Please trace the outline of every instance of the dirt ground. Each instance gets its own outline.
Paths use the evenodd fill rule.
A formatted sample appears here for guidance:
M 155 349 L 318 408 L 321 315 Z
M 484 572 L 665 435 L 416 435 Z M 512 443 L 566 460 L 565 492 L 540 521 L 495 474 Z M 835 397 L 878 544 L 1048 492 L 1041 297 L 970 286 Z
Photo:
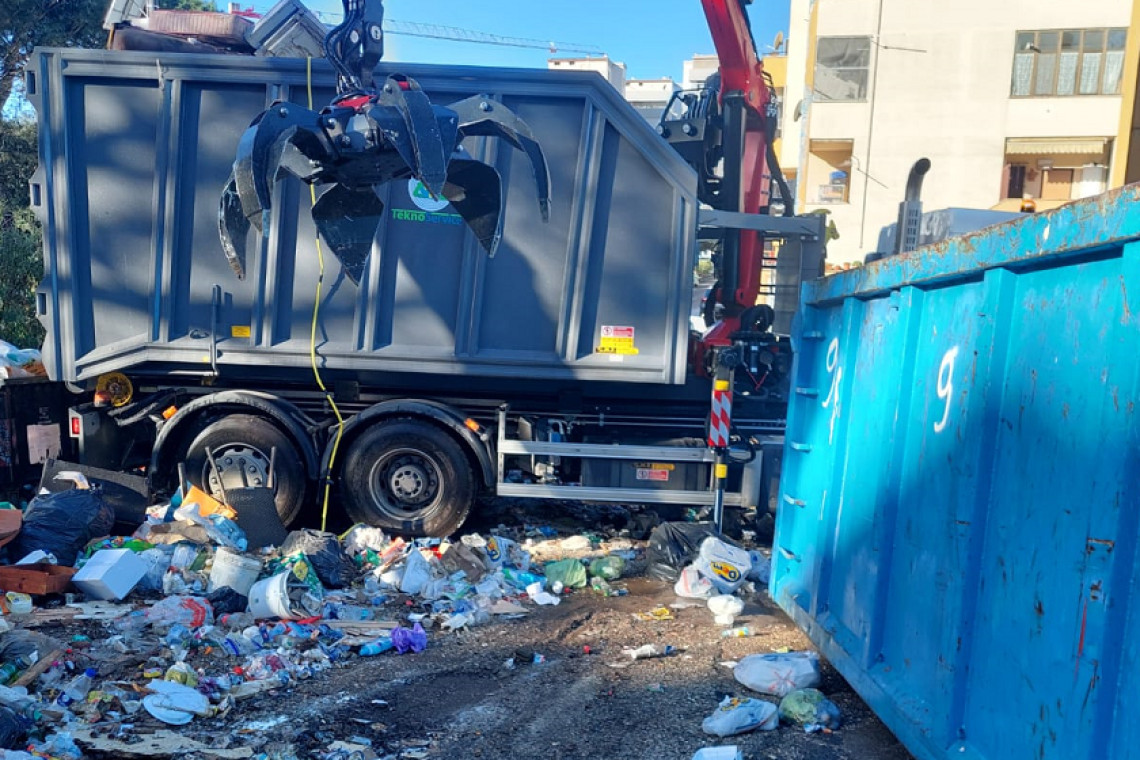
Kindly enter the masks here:
M 751 596 L 738 623 L 760 633 L 748 638 L 723 638 L 704 603 L 671 610 L 674 620 L 638 620 L 637 613 L 680 603 L 670 585 L 644 577 L 641 558 L 633 564 L 634 576 L 617 582 L 630 590 L 626 597 L 601 597 L 588 589 L 565 595 L 560 606 L 529 607 L 529 615 L 456 632 L 430 631 L 430 644 L 424 653 L 357 658 L 313 678 L 243 702 L 221 718 L 197 720 L 177 732 L 206 746 L 236 750 L 239 756 L 280 760 L 353 757 L 327 754 L 336 741 L 368 745 L 380 757 L 413 758 L 625 759 L 688 760 L 700 747 L 737 744 L 749 760 L 909 760 L 910 756 L 830 665 L 825 664 L 821 690 L 842 709 L 843 727 L 831 733 L 808 734 L 792 726 L 719 740 L 702 733 L 700 724 L 725 695 L 754 696 L 734 680 L 728 663 L 750 654 L 811 647 L 807 640 L 761 591 Z M 589 511 L 571 516 L 544 505 L 538 514 L 499 504 L 486 506 L 470 527 L 486 531 L 499 521 L 555 524 L 563 537 L 616 517 Z M 630 661 L 621 650 L 649 643 L 676 646 L 677 653 L 667 658 Z M 226 755 L 183 747 L 174 752 L 154 752 L 156 757 L 213 758 Z M 142 739 L 167 728 L 142 714 L 133 731 Z M 414 602 L 399 597 L 388 616 L 421 610 Z M 88 758 L 126 757 L 123 750 L 87 750 Z

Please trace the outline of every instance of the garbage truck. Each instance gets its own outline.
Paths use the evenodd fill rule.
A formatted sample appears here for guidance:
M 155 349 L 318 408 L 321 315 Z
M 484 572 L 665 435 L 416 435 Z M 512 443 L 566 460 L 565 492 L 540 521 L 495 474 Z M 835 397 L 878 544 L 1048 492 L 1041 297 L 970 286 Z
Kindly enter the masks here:
M 691 507 L 768 507 L 782 443 L 792 348 L 786 336 L 789 313 L 757 303 L 762 267 L 775 265 L 793 302 L 801 279 L 821 273 L 824 239 L 818 218 L 768 214 L 774 161 L 765 161 L 769 94 L 738 0 L 705 4 L 731 22 L 721 40 L 721 87 L 656 131 L 596 73 L 380 63 L 376 79 L 396 73 L 414 79 L 437 104 L 478 96 L 504 105 L 524 120 L 543 148 L 550 176 L 549 222 L 538 216 L 528 157 L 486 136 L 467 136 L 462 148 L 502 176 L 502 235 L 491 259 L 451 204 L 414 178 L 383 186 L 383 212 L 367 264 L 351 278 L 318 242 L 308 187 L 291 177 L 275 184 L 266 226 L 247 258 L 244 279 L 235 278 L 219 240 L 218 198 L 249 122 L 273 103 L 328 103 L 337 75 L 325 61 L 201 54 L 45 49 L 36 51 L 26 70 L 27 96 L 38 114 L 40 163 L 31 183 L 32 204 L 44 228 L 45 277 L 36 295 L 47 372 L 74 392 L 66 431 L 85 466 L 145 471 L 153 494 L 171 493 L 181 479 L 212 492 L 273 483 L 278 512 L 286 524 L 317 504 L 339 504 L 348 517 L 408 535 L 445 535 L 460 527 L 479 494 Z M 692 269 L 701 239 L 717 246 L 719 321 L 705 334 L 691 333 Z M 709 151 L 724 155 L 720 176 L 708 175 Z

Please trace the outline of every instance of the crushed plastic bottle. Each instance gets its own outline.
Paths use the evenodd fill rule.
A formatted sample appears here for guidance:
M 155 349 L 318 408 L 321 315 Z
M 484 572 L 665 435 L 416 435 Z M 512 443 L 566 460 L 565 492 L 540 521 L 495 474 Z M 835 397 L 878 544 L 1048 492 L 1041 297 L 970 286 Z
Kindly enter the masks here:
M 601 595 L 607 597 L 613 597 L 624 596 L 628 594 L 628 590 L 623 588 L 616 588 L 611 585 L 601 576 L 594 576 L 590 582 L 592 590 Z
M 240 612 L 221 615 L 218 619 L 218 625 L 226 630 L 233 631 L 244 630 L 255 623 L 255 618 L 250 612 Z
M 83 702 L 92 688 L 94 679 L 97 675 L 97 671 L 93 668 L 88 668 L 82 673 L 76 676 L 64 686 L 56 701 L 60 705 L 66 707 L 70 705 Z
M 625 654 L 634 660 L 664 657 L 674 654 L 676 650 L 674 646 L 661 646 L 652 644 L 648 644 L 637 648 L 628 648 L 623 650 Z
M 19 676 L 22 673 L 35 663 L 29 656 L 18 656 L 0 666 L 0 684 L 7 685 L 16 680 Z
M 240 634 L 235 633 L 227 636 L 222 645 L 223 649 L 231 655 L 241 657 L 251 655 L 258 651 L 261 648 L 253 641 Z
M 752 636 L 754 634 L 748 626 L 742 626 L 721 631 L 721 638 L 743 638 Z

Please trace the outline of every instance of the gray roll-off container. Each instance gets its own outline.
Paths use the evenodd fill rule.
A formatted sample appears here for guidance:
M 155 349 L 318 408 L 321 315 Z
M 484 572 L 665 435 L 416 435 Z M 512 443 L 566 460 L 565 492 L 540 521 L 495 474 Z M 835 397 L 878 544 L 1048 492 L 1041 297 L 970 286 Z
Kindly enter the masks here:
M 594 73 L 384 64 L 379 73 L 399 71 L 417 79 L 435 103 L 446 104 L 481 92 L 501 101 L 528 122 L 547 155 L 554 190 L 549 224 L 541 221 L 531 169 L 524 155 L 495 139 L 467 138 L 464 147 L 499 170 L 504 182 L 505 228 L 498 254 L 489 259 L 450 207 L 414 193 L 415 182 L 393 181 L 382 192 L 386 210 L 367 271 L 357 288 L 329 254 L 316 337 L 323 368 L 329 377 L 380 386 L 391 372 L 454 377 L 457 386 L 474 377 L 674 385 L 685 383 L 689 306 L 696 223 L 695 174 L 612 87 Z M 38 312 L 47 330 L 43 357 L 53 379 L 82 383 L 114 370 L 145 376 L 212 376 L 232 383 L 266 380 L 311 384 L 310 340 L 318 262 L 308 189 L 293 178 L 279 183 L 267 238 L 260 248 L 252 244 L 246 279 L 238 281 L 222 253 L 218 232 L 218 202 L 241 135 L 255 116 L 278 98 L 308 104 L 306 60 L 47 49 L 37 51 L 27 69 L 28 97 L 39 115 L 41 163 L 32 184 L 33 204 L 44 226 L 45 277 L 38 293 Z M 333 97 L 334 74 L 324 61 L 312 61 L 312 102 L 318 110 Z M 607 328 L 632 328 L 637 354 L 605 354 L 596 351 Z

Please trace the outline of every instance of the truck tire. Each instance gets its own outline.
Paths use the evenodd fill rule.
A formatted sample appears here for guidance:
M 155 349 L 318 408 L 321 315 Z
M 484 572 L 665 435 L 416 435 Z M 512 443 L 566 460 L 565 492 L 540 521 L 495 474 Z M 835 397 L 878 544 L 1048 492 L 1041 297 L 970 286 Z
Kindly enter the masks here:
M 456 531 L 463 523 L 476 496 L 477 488 L 474 472 L 460 444 L 443 430 L 427 422 L 413 419 L 399 419 L 374 425 L 353 442 L 346 453 L 342 476 L 342 495 L 345 508 L 351 519 L 403 535 L 444 537 Z
M 274 446 L 277 450 L 275 467 L 277 511 L 286 527 L 296 518 L 304 505 L 307 485 L 304 465 L 295 445 L 286 433 L 271 421 L 257 415 L 231 414 L 216 420 L 201 430 L 189 444 L 184 459 L 189 480 L 209 494 L 217 489 L 211 487 L 212 472 L 207 461 L 206 449 L 212 450 L 224 482 L 231 483 L 235 480 L 233 468 L 240 468 L 243 473 L 243 483 L 253 486 L 267 482 L 270 457 Z

